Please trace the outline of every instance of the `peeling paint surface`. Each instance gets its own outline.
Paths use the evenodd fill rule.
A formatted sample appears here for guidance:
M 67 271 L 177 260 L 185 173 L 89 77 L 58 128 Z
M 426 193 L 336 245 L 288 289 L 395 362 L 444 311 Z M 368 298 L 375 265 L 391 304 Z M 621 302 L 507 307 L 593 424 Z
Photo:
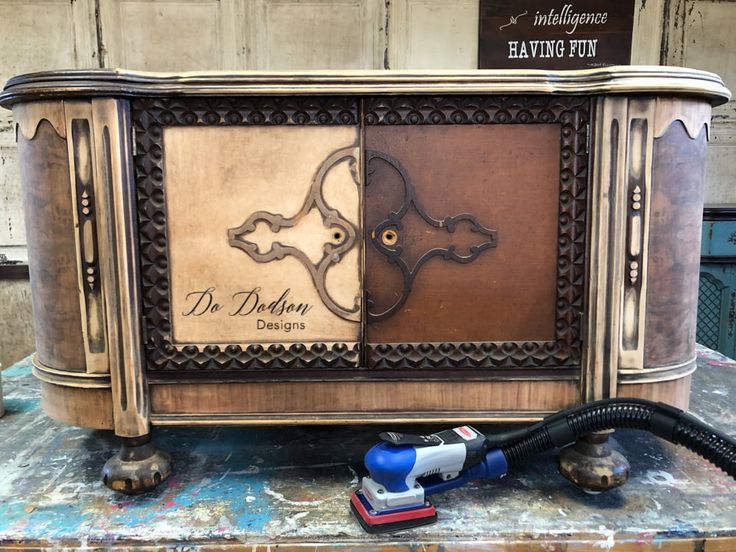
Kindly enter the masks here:
M 7 414 L 0 422 L 0 544 L 20 543 L 51 547 L 113 545 L 186 545 L 193 546 L 322 543 L 328 546 L 375 547 L 383 544 L 404 549 L 453 544 L 463 548 L 485 544 L 534 546 L 534 550 L 567 550 L 556 543 L 574 543 L 574 550 L 611 550 L 638 545 L 637 550 L 662 549 L 667 542 L 692 541 L 694 545 L 676 550 L 702 550 L 703 543 L 713 540 L 736 551 L 736 482 L 691 453 L 637 431 L 617 431 L 616 444 L 631 462 L 632 478 L 623 488 L 593 496 L 577 489 L 556 473 L 556 453 L 543 454 L 503 479 L 480 481 L 433 498 L 439 513 L 438 524 L 393 535 L 366 535 L 349 514 L 348 499 L 364 472 L 361 459 L 382 428 L 374 426 L 231 428 L 155 428 L 154 439 L 159 447 L 173 454 L 175 474 L 150 495 L 130 497 L 110 492 L 99 480 L 103 463 L 119 446 L 111 432 L 73 428 L 52 421 L 40 411 L 40 391 L 27 359 L 2 372 Z M 736 362 L 701 348 L 692 397 L 693 412 L 732 434 L 736 433 Z M 385 428 L 426 432 L 439 426 Z M 478 427 L 488 433 L 501 427 Z

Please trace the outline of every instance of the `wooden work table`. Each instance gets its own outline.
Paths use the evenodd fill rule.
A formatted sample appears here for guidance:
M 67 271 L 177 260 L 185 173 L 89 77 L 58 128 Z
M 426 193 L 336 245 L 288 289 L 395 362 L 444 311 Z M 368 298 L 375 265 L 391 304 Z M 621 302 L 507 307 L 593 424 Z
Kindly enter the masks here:
M 557 474 L 554 454 L 545 454 L 502 480 L 478 482 L 435 498 L 441 520 L 432 526 L 394 535 L 374 536 L 365 534 L 348 512 L 348 499 L 358 480 L 363 452 L 373 443 L 378 428 L 354 426 L 335 427 L 183 428 L 157 428 L 156 437 L 173 455 L 177 473 L 151 493 L 136 498 L 110 493 L 99 480 L 98 465 L 115 448 L 114 437 L 106 432 L 64 426 L 45 416 L 40 409 L 39 382 L 32 378 L 28 360 L 3 372 L 7 414 L 0 422 L 0 546 L 19 545 L 27 547 L 192 545 L 207 548 L 248 545 L 249 551 L 273 545 L 302 548 L 478 549 L 525 551 L 549 550 L 680 551 L 736 551 L 736 482 L 687 451 L 636 431 L 618 431 L 615 439 L 632 464 L 632 478 L 624 487 L 601 495 L 587 495 Z M 692 411 L 733 435 L 736 431 L 736 363 L 701 348 L 693 384 Z

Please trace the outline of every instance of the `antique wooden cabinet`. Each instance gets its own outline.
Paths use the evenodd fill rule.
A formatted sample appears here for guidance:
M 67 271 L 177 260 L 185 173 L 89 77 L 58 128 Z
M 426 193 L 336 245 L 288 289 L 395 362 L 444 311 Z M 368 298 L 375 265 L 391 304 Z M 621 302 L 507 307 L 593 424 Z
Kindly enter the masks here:
M 616 67 L 586 71 L 554 72 L 535 71 L 150 74 L 108 70 L 47 72 L 11 78 L 0 98 L 0 104 L 13 109 L 21 158 L 38 351 L 33 360 L 48 415 L 75 425 L 112 429 L 127 441 L 107 484 L 134 491 L 166 477 L 166 467 L 130 474 L 131 459 L 164 458 L 146 441 L 152 425 L 446 421 L 527 421 L 583 401 L 619 395 L 651 398 L 686 407 L 695 358 L 695 330 L 705 151 L 711 108 L 730 97 L 717 75 L 682 68 Z

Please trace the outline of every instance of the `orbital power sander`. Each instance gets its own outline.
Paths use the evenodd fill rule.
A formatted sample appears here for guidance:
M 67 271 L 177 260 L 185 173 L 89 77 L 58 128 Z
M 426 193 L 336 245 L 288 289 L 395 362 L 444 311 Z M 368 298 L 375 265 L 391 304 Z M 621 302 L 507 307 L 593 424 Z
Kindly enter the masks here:
M 603 430 L 628 428 L 648 431 L 668 441 L 693 451 L 736 479 L 736 440 L 713 428 L 693 415 L 666 404 L 639 399 L 616 398 L 593 402 L 556 413 L 533 425 L 518 430 L 487 436 L 467 425 L 424 436 L 389 432 L 380 433 L 381 442 L 366 452 L 364 460 L 369 476 L 363 478 L 360 488 L 351 495 L 351 510 L 363 528 L 370 533 L 391 532 L 429 524 L 437 521 L 437 510 L 428 500 L 428 496 L 459 487 L 474 479 L 500 477 L 529 457 L 547 450 L 572 445 L 581 436 Z

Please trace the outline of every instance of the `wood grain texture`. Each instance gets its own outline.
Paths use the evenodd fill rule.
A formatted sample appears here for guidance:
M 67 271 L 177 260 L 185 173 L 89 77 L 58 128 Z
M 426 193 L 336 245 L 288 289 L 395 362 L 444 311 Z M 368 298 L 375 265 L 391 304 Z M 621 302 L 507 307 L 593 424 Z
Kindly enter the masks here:
M 644 366 L 654 367 L 683 362 L 695 356 L 695 339 L 698 290 L 700 240 L 702 217 L 706 136 L 704 130 L 695 141 L 689 137 L 683 124 L 678 121 L 671 125 L 662 137 L 655 139 L 653 147 L 652 191 L 650 203 L 650 223 L 647 307 L 644 343 Z
M 74 388 L 56 385 L 41 381 L 42 401 L 44 412 L 52 418 L 70 425 L 95 429 L 113 429 L 114 425 L 113 418 L 113 405 L 111 389 L 94 389 Z
M 353 381 L 252 383 L 150 384 L 152 415 L 171 414 L 269 414 L 288 413 L 290 418 L 299 418 L 299 414 L 342 413 L 351 418 L 362 415 L 368 420 L 372 413 L 380 414 L 393 413 L 400 418 L 407 412 L 421 413 L 424 420 L 431 420 L 434 412 L 441 415 L 451 411 L 472 412 L 480 415 L 494 411 L 524 412 L 555 411 L 576 404 L 579 400 L 578 384 L 573 380 L 546 381 L 533 380 L 493 381 L 454 382 L 440 381 L 362 382 Z M 313 423 L 319 423 L 319 419 L 312 419 Z
M 169 274 L 164 148 L 164 131 L 174 127 L 234 127 L 229 130 L 243 132 L 245 126 L 257 134 L 270 131 L 253 131 L 253 127 L 266 127 L 293 137 L 301 133 L 303 138 L 315 138 L 329 126 L 343 139 L 346 132 L 356 140 L 357 102 L 352 97 L 305 97 L 186 99 L 156 99 L 135 101 L 133 106 L 136 129 L 136 174 L 139 203 L 138 223 L 140 228 L 144 319 L 147 333 L 146 352 L 149 370 L 164 371 L 174 375 L 177 370 L 230 370 L 257 369 L 352 368 L 358 363 L 358 343 L 311 343 L 307 341 L 290 343 L 192 343 L 177 347 L 172 342 L 172 317 Z M 278 148 L 278 141 L 270 141 L 273 158 L 252 159 L 255 174 L 260 174 L 255 193 L 267 196 L 266 205 L 274 201 L 304 202 L 304 196 L 285 198 L 274 195 L 268 177 L 275 178 L 287 189 L 294 190 L 288 154 Z M 236 157 L 226 162 L 233 164 L 232 173 L 247 182 L 249 173 Z M 223 243 L 227 243 L 229 230 L 243 223 L 252 213 L 242 212 L 236 222 L 222 226 Z M 228 254 L 239 263 L 256 264 L 242 251 L 229 247 Z M 282 280 L 289 272 L 273 265 L 274 275 Z M 294 262 L 296 271 L 306 268 L 293 258 L 285 258 L 281 263 Z M 249 201 L 242 187 L 236 190 L 240 201 Z M 306 142 L 295 145 L 296 151 L 309 152 Z M 356 261 L 348 258 L 344 264 L 350 273 Z M 354 210 L 358 199 L 347 199 L 350 209 Z M 286 286 L 264 304 L 276 301 Z M 326 279 L 327 287 L 332 287 L 329 280 L 338 274 L 329 273 Z M 301 127 L 295 133 L 282 127 Z M 221 196 L 221 200 L 230 208 L 234 205 Z M 207 207 L 208 199 L 196 207 Z M 344 206 L 349 193 L 339 203 Z M 209 182 L 209 176 L 203 174 L 204 182 Z M 219 174 L 228 173 L 219 166 Z M 237 186 L 239 182 L 229 182 L 229 186 Z M 338 285 L 344 292 L 349 287 Z M 239 273 L 234 281 L 242 280 Z M 261 211 L 263 206 L 251 207 Z M 319 163 L 312 157 L 310 163 Z M 221 219 L 219 211 L 214 218 Z
M 33 139 L 28 141 L 21 133 L 18 138 L 26 215 L 26 230 L 28 238 L 30 273 L 37 349 L 40 360 L 46 365 L 59 370 L 86 371 L 77 273 L 77 259 L 72 211 L 74 207 L 72 203 L 66 142 L 48 121 L 42 120 L 39 124 Z
M 306 265 L 316 265 L 325 257 L 324 245 L 345 241 L 344 231 L 325 224 L 323 215 L 316 207 L 297 219 L 293 227 L 277 227 L 279 221 L 299 215 L 308 197 L 313 179 L 325 160 L 336 150 L 358 145 L 358 129 L 352 126 L 319 127 L 315 126 L 258 126 L 221 128 L 171 127 L 164 132 L 168 252 L 170 267 L 172 342 L 176 345 L 208 343 L 227 344 L 310 342 L 357 342 L 361 325 L 356 321 L 343 319 L 330 311 L 319 295 L 318 282 L 338 305 L 351 309 L 360 302 L 361 289 L 359 277 L 360 246 L 353 247 L 314 282 Z M 360 227 L 360 185 L 354 180 L 348 161 L 330 168 L 319 191 L 329 207 L 352 228 Z M 228 230 L 238 228 L 258 212 L 281 218 L 270 224 L 265 218 L 252 223 L 253 229 L 228 240 Z M 264 256 L 278 246 L 281 250 L 269 262 L 258 260 L 236 246 L 253 244 L 255 252 Z M 285 252 L 285 246 L 305 255 L 304 259 Z M 340 240 L 333 239 L 334 232 L 340 232 Z
M 689 404 L 692 375 L 678 379 L 664 382 L 640 384 L 618 384 L 617 396 L 624 398 L 630 397 L 641 398 L 673 405 L 684 410 L 688 409 Z
M 546 125 L 370 126 L 366 128 L 366 147 L 387 153 L 401 162 L 412 182 L 423 208 L 436 220 L 467 212 L 481 224 L 498 232 L 498 247 L 483 251 L 474 261 L 462 264 L 434 257 L 418 273 L 406 303 L 393 317 L 367 325 L 367 342 L 549 341 L 554 339 L 556 285 L 557 219 L 560 126 Z M 369 242 L 376 226 L 400 207 L 403 200 L 403 183 L 385 163 L 373 163 L 369 169 L 375 169 L 366 187 L 366 289 L 377 310 L 395 301 L 402 293 L 401 274 Z M 428 248 L 453 246 L 464 255 L 485 239 L 461 223 L 454 232 L 432 229 L 411 209 L 398 232 L 402 255 L 411 267 Z

